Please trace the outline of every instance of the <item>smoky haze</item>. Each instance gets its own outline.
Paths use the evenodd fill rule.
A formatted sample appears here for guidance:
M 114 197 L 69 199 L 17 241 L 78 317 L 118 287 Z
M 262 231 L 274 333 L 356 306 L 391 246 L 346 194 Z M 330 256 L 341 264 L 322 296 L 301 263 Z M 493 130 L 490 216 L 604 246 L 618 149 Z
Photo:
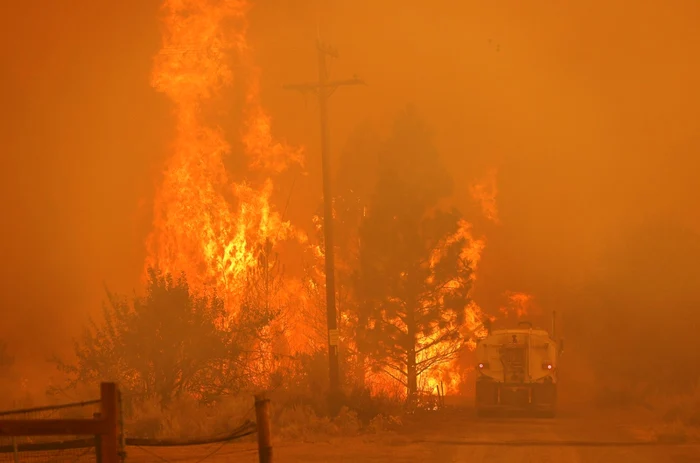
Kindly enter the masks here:
M 282 85 L 316 79 L 315 42 L 319 22 L 321 34 L 341 52 L 330 68 L 335 79 L 360 75 L 369 85 L 340 89 L 331 100 L 331 141 L 336 158 L 352 129 L 362 122 L 386 128 L 395 112 L 412 102 L 433 129 L 440 152 L 454 178 L 456 202 L 486 241 L 475 296 L 481 307 L 494 312 L 508 290 L 530 293 L 545 311 L 559 309 L 569 351 L 585 352 L 588 363 L 647 380 L 677 351 L 695 352 L 692 342 L 700 316 L 700 271 L 699 157 L 700 83 L 700 3 L 695 1 L 655 2 L 592 1 L 584 2 L 494 2 L 333 0 L 328 2 L 273 0 L 254 4 L 249 34 L 262 75 L 262 96 L 277 136 L 307 148 L 309 173 L 294 189 L 287 216 L 308 230 L 321 193 L 316 101 L 282 89 Z M 36 2 L 4 2 L 0 14 L 2 180 L 0 184 L 4 220 L 0 248 L 3 262 L 2 321 L 0 332 L 21 359 L 28 376 L 45 371 L 44 357 L 54 352 L 66 352 L 87 316 L 98 312 L 105 283 L 122 293 L 137 287 L 145 253 L 143 244 L 149 229 L 152 194 L 173 134 L 168 103 L 149 86 L 152 58 L 159 48 L 158 1 L 99 2 L 46 0 L 37 9 Z M 488 175 L 495 168 L 499 224 L 485 219 L 469 188 Z M 608 352 L 609 343 L 638 346 Z M 670 372 L 663 381 L 676 384 Z

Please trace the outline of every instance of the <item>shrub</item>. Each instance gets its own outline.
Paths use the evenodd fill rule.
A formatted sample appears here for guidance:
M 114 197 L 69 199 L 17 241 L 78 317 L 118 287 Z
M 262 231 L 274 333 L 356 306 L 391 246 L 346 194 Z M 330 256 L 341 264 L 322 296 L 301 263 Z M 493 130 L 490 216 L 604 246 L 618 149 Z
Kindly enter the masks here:
M 360 388 L 355 388 L 346 396 L 346 403 L 349 409 L 354 411 L 363 426 L 368 426 L 373 419 L 380 415 L 401 415 L 403 408 L 403 403 L 397 399 L 391 397 L 385 394 L 372 395 L 369 390 Z
M 379 434 L 386 432 L 396 431 L 402 424 L 401 418 L 396 416 L 388 416 L 380 414 L 374 417 L 370 422 L 367 428 L 367 432 Z
M 338 433 L 337 427 L 327 417 L 319 417 L 309 405 L 294 405 L 289 407 L 283 407 L 277 408 L 273 406 L 273 425 L 274 435 L 278 436 L 283 439 L 298 440 L 305 440 L 326 434 L 334 435 Z

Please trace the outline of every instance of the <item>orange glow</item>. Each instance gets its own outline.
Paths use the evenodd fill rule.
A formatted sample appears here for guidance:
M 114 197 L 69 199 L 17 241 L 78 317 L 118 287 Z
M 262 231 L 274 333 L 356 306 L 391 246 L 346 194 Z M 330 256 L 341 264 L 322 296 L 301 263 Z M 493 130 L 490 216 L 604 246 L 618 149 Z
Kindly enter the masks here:
M 463 326 L 456 326 L 453 320 L 444 319 L 447 324 L 445 329 L 436 331 L 433 335 L 420 337 L 417 341 L 417 348 L 420 352 L 416 360 L 419 364 L 429 359 L 439 359 L 419 376 L 418 383 L 418 389 L 431 395 L 443 394 L 453 394 L 458 391 L 463 379 L 464 371 L 459 369 L 459 360 L 460 352 L 465 350 L 470 351 L 474 349 L 475 345 L 474 336 L 480 337 L 485 333 L 480 321 L 483 314 L 481 308 L 473 301 L 465 308 L 466 320 Z M 486 240 L 474 238 L 471 224 L 464 220 L 460 220 L 458 230 L 452 235 L 447 237 L 442 244 L 434 249 L 430 259 L 431 267 L 435 266 L 445 254 L 447 247 L 459 240 L 464 240 L 464 246 L 461 252 L 461 257 L 471 265 L 472 272 L 469 277 L 472 281 L 476 279 L 476 272 Z M 385 373 L 368 374 L 367 384 L 374 393 L 380 392 L 403 396 L 406 390 L 396 390 L 396 381 Z M 428 348 L 424 348 L 442 335 L 446 329 L 456 329 L 462 333 L 462 340 L 436 344 Z M 446 285 L 457 284 L 460 282 L 454 281 Z
M 533 315 L 533 296 L 525 293 L 508 291 L 506 293 L 507 303 L 498 310 L 506 317 L 513 316 L 519 318 L 521 318 L 527 315 Z
M 491 169 L 485 177 L 479 182 L 473 184 L 470 188 L 470 193 L 473 199 L 479 203 L 481 207 L 484 216 L 491 221 L 497 224 L 500 222 L 496 197 L 498 192 L 497 183 L 497 169 Z
M 147 266 L 157 265 L 165 271 L 176 273 L 184 271 L 194 289 L 214 288 L 224 297 L 230 312 L 235 312 L 248 269 L 257 263 L 257 255 L 268 239 L 273 246 L 296 233 L 291 224 L 283 220 L 270 201 L 274 186 L 272 177 L 292 164 L 303 162 L 303 152 L 275 141 L 271 131 L 271 119 L 261 105 L 258 70 L 252 59 L 246 36 L 247 28 L 246 17 L 249 7 L 246 1 L 182 0 L 164 0 L 162 7 L 163 18 L 162 47 L 154 62 L 151 84 L 171 100 L 176 129 L 176 137 L 155 199 L 153 228 L 148 240 Z M 227 108 L 242 113 L 243 119 L 236 133 L 230 134 L 213 121 L 210 112 L 218 107 L 223 94 L 232 90 L 244 93 L 240 108 Z M 248 169 L 263 180 L 256 182 L 231 182 L 225 166 L 226 161 L 233 157 L 245 157 Z M 233 146 L 241 145 L 242 153 L 234 152 Z
M 350 173 L 338 161 L 357 127 L 364 121 L 382 131 L 399 108 L 413 103 L 433 129 L 436 147 L 454 181 L 455 195 L 445 201 L 467 213 L 477 238 L 486 233 L 487 246 L 479 263 L 473 296 L 486 313 L 498 316 L 495 327 L 514 326 L 519 306 L 529 321 L 547 328 L 550 311 L 557 310 L 557 333 L 569 342 L 567 375 L 579 375 L 598 389 L 616 380 L 671 390 L 699 377 L 693 327 L 700 323 L 700 273 L 696 269 L 700 254 L 699 172 L 700 68 L 700 1 L 667 2 L 424 2 L 349 0 L 326 2 L 239 0 L 74 1 L 2 1 L 0 53 L 3 57 L 2 182 L 3 235 L 0 245 L 4 265 L 0 337 L 16 358 L 12 380 L 0 373 L 0 389 L 7 405 L 25 388 L 40 398 L 56 373 L 46 358 L 72 356 L 73 338 L 80 336 L 88 317 L 100 319 L 105 284 L 116 294 L 142 293 L 139 280 L 145 263 L 160 263 L 167 271 L 187 270 L 192 286 L 226 288 L 234 312 L 242 275 L 266 235 L 273 239 L 286 269 L 285 291 L 290 297 L 304 291 L 303 310 L 323 308 L 323 279 L 303 280 L 298 259 L 289 258 L 299 227 L 309 234 L 321 193 L 317 107 L 313 98 L 284 90 L 283 85 L 311 81 L 317 74 L 314 42 L 318 30 L 341 55 L 331 62 L 331 80 L 359 74 L 369 85 L 333 94 L 329 109 L 333 175 Z M 295 183 L 289 209 L 283 212 L 292 175 L 303 153 L 279 141 L 308 145 L 303 182 Z M 354 172 L 374 172 L 376 152 L 346 165 Z M 530 307 L 507 300 L 506 289 L 532 294 Z M 307 335 L 297 322 L 291 350 L 305 344 Z M 325 347 L 325 337 L 313 332 L 313 349 Z M 371 186 L 367 181 L 358 195 L 367 200 Z M 634 349 L 610 349 L 611 345 L 638 346 Z M 575 371 L 573 359 L 588 371 Z

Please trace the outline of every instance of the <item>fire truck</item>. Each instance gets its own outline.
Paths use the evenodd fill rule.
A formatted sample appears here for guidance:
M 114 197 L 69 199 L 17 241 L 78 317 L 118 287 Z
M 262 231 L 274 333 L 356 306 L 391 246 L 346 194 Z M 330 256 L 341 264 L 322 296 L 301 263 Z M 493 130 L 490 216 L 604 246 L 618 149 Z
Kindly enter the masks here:
M 558 357 L 563 353 L 563 340 L 555 341 L 555 317 L 553 313 L 551 334 L 543 329 L 534 328 L 531 322 L 522 321 L 516 327 L 505 329 L 491 330 L 490 323 L 485 324 L 488 333 L 486 337 L 478 340 L 476 350 L 476 382 L 475 395 L 476 409 L 478 416 L 485 416 L 498 412 L 530 412 L 547 417 L 555 417 L 557 408 Z

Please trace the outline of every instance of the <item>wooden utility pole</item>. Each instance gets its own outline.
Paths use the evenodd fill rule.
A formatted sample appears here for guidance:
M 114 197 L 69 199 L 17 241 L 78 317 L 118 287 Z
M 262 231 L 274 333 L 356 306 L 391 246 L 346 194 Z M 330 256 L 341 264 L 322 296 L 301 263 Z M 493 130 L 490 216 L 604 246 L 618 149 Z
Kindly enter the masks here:
M 328 98 L 341 86 L 360 85 L 365 83 L 356 77 L 344 80 L 329 81 L 327 66 L 327 56 L 338 58 L 337 52 L 330 47 L 322 43 L 320 38 L 317 42 L 318 62 L 318 82 L 285 86 L 286 89 L 295 90 L 305 93 L 315 92 L 318 98 L 320 117 L 324 213 L 324 236 L 325 258 L 326 292 L 329 359 L 330 399 L 331 413 L 336 414 L 339 408 L 338 398 L 340 391 L 340 380 L 338 343 L 339 335 L 337 325 L 337 316 L 335 296 L 335 279 L 333 225 L 333 208 L 330 165 L 329 167 L 330 147 L 328 124 Z

